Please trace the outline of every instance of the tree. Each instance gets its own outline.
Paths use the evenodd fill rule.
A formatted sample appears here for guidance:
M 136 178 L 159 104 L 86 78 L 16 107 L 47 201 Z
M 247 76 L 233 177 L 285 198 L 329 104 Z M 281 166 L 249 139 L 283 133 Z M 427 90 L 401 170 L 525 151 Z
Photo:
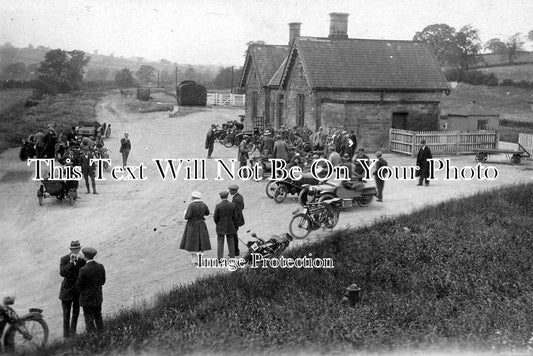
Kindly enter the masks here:
M 184 75 L 186 80 L 196 80 L 197 78 L 197 74 L 193 67 L 188 67 L 185 72 Z
M 454 36 L 454 66 L 464 71 L 468 70 L 477 63 L 479 52 L 481 48 L 481 43 L 479 37 L 479 31 L 470 25 L 462 27 Z
M 234 67 L 228 67 L 224 68 L 221 68 L 216 76 L 213 81 L 213 87 L 217 89 L 226 89 L 233 88 L 238 86 L 238 82 L 241 76 L 242 68 L 234 69 Z M 233 84 L 232 82 L 233 79 Z
M 149 65 L 141 65 L 141 66 L 136 73 L 137 78 L 138 78 L 141 83 L 146 84 L 150 83 L 152 78 L 154 77 L 155 68 Z
M 121 88 L 125 88 L 134 86 L 135 83 L 133 77 L 132 72 L 126 67 L 121 70 L 115 75 L 115 81 L 117 85 Z
M 521 33 L 515 33 L 514 35 L 510 36 L 506 42 L 507 52 L 509 63 L 513 63 L 522 49 L 524 42 L 521 38 Z
M 2 79 L 9 80 L 26 80 L 27 76 L 27 68 L 25 64 L 20 62 L 16 62 L 18 63 L 13 63 L 5 67 L 2 71 L 2 76 L 1 74 Z
M 484 48 L 494 54 L 505 54 L 507 51 L 507 47 L 505 43 L 503 42 L 498 38 L 494 38 L 492 39 L 491 39 L 485 43 Z
M 529 32 L 527 37 L 529 41 L 533 41 L 533 30 L 529 31 Z
M 417 41 L 427 42 L 432 49 L 437 59 L 441 66 L 450 65 L 454 51 L 453 47 L 455 34 L 456 32 L 454 28 L 446 24 L 434 24 L 425 27 L 422 31 L 416 33 L 412 40 Z
M 76 50 L 68 52 L 60 49 L 49 50 L 45 55 L 45 58 L 39 65 L 37 70 L 39 74 L 36 85 L 37 92 L 41 94 L 45 93 L 48 94 L 67 93 L 81 88 L 83 81 L 84 68 L 90 60 L 83 51 Z

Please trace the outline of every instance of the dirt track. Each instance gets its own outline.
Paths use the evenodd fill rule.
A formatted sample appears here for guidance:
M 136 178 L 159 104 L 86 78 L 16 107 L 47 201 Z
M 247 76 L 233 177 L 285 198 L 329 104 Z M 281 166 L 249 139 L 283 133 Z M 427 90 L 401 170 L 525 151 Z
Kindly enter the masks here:
M 113 134 L 105 143 L 111 150 L 112 165 L 121 165 L 118 143 L 124 132 L 129 132 L 132 143 L 129 165 L 137 165 L 143 162 L 147 167 L 145 181 L 114 181 L 106 174 L 106 181 L 97 182 L 98 195 L 85 195 L 84 183 L 80 182 L 80 198 L 73 207 L 54 198 L 45 200 L 42 208 L 38 204 L 36 194 L 38 183 L 30 180 L 30 168 L 18 160 L 18 150 L 9 150 L 0 157 L 0 216 L 1 245 L 0 252 L 0 291 L 14 288 L 17 292 L 16 310 L 21 312 L 31 307 L 42 307 L 53 336 L 61 336 L 61 306 L 58 296 L 61 279 L 59 275 L 59 258 L 68 252 L 70 240 L 79 239 L 83 246 L 93 246 L 99 251 L 95 259 L 106 266 L 107 282 L 104 288 L 104 314 L 112 313 L 122 307 L 138 304 L 160 291 L 181 283 L 187 283 L 212 271 L 196 269 L 190 263 L 189 255 L 178 248 L 184 226 L 182 215 L 192 190 L 200 190 L 212 213 L 218 200 L 218 192 L 226 189 L 232 180 L 216 181 L 215 161 L 207 161 L 207 181 L 184 181 L 182 174 L 177 181 L 162 181 L 151 159 L 182 158 L 203 158 L 206 154 L 204 147 L 205 132 L 210 124 L 236 119 L 242 110 L 215 108 L 171 119 L 166 113 L 131 113 L 124 110 L 126 100 L 117 94 L 106 97 L 98 106 L 99 121 L 111 123 Z M 498 168 L 499 176 L 496 181 L 444 181 L 441 174 L 429 187 L 417 187 L 415 181 L 390 181 L 385 184 L 384 203 L 373 202 L 369 208 L 354 208 L 342 212 L 338 226 L 369 224 L 380 217 L 404 213 L 450 198 L 465 196 L 476 191 L 505 184 L 532 181 L 532 161 L 516 166 L 509 165 L 502 156 L 485 164 Z M 250 229 L 263 236 L 287 231 L 292 212 L 299 207 L 293 197 L 279 205 L 266 197 L 264 192 L 265 182 L 238 182 L 245 200 L 245 230 Z M 386 153 L 385 158 L 390 165 L 405 166 L 414 164 L 413 158 Z M 236 148 L 227 149 L 216 143 L 213 157 L 227 159 L 236 158 Z M 210 217 L 207 221 L 213 248 L 207 256 L 216 256 L 216 235 L 213 221 Z M 452 158 L 452 164 L 461 167 L 476 164 L 471 156 Z M 321 231 L 311 235 L 310 241 L 328 233 Z M 244 231 L 240 238 L 248 240 Z M 79 323 L 83 330 L 83 316 Z

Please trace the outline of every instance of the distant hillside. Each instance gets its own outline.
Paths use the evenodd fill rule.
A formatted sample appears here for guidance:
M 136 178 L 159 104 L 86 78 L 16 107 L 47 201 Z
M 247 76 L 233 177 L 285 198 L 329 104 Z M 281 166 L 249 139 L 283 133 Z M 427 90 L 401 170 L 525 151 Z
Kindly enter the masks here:
M 497 54 L 490 53 L 486 54 L 481 54 L 479 58 L 478 67 L 494 66 L 505 66 L 510 64 L 507 54 Z M 519 53 L 513 62 L 514 64 L 533 63 L 533 52 L 524 51 Z
M 477 69 L 487 74 L 490 73 L 494 73 L 498 80 L 500 82 L 506 79 L 509 79 L 518 82 L 524 80 L 529 82 L 533 82 L 533 64 L 524 64 L 520 65 L 515 65 L 496 67 L 492 67 Z
M 533 101 L 533 92 L 524 89 L 512 87 L 498 87 L 476 86 L 462 83 L 458 83 L 455 89 L 452 90 L 449 96 L 443 95 L 440 106 L 443 112 L 459 109 L 467 105 L 472 101 L 475 101 L 482 106 L 495 112 L 500 114 L 502 119 L 506 119 L 533 122 L 533 112 L 531 108 L 528 104 L 528 101 Z
M 139 69 L 141 65 L 149 65 L 153 67 L 169 81 L 174 82 L 176 75 L 176 66 L 178 73 L 178 82 L 187 79 L 192 79 L 201 83 L 210 82 L 218 73 L 221 67 L 212 65 L 188 64 L 180 64 L 163 59 L 157 62 L 148 61 L 141 57 L 126 58 L 85 52 L 91 59 L 85 70 L 86 75 L 86 79 L 91 80 L 90 76 L 99 75 L 98 79 L 101 79 L 101 75 L 98 71 L 104 69 L 104 80 L 113 80 L 116 73 L 120 70 L 126 67 L 135 72 Z M 45 54 L 53 48 L 41 46 L 34 46 L 30 45 L 24 48 L 18 48 L 8 43 L 0 46 L 0 80 L 7 80 L 11 79 L 20 80 L 36 79 L 36 70 L 39 64 L 44 58 Z M 17 70 L 8 70 L 8 66 L 19 63 Z

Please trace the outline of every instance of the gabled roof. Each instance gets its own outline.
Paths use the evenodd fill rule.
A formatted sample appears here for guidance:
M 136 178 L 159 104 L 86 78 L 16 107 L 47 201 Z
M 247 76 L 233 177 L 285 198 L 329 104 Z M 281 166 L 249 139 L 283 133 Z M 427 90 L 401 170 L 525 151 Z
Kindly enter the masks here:
M 471 116 L 498 116 L 500 115 L 489 109 L 484 108 L 480 105 L 474 102 L 472 102 L 466 106 L 458 109 L 446 110 L 442 115 L 455 116 L 462 116 L 466 117 Z
M 288 45 L 267 45 L 253 44 L 248 47 L 244 68 L 240 82 L 240 87 L 245 87 L 247 78 L 251 71 L 252 67 L 255 69 L 258 74 L 260 86 L 266 86 L 287 56 L 288 52 Z
M 285 58 L 282 63 L 274 74 L 270 80 L 267 85 L 271 87 L 279 88 L 283 73 L 285 67 L 287 62 L 287 58 Z
M 449 91 L 448 85 L 430 48 L 424 42 L 356 39 L 339 39 L 300 37 L 294 41 L 289 54 L 289 61 L 284 70 L 281 80 L 282 87 L 286 85 L 287 76 L 294 61 L 295 56 L 299 55 L 302 60 L 307 79 L 313 89 L 344 90 L 406 90 Z

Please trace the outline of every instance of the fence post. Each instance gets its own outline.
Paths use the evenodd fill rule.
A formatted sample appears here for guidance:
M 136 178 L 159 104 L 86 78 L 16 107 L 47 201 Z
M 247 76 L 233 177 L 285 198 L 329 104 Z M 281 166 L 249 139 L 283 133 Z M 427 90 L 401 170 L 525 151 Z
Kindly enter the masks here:
M 412 146 L 411 148 L 412 152 L 411 153 L 413 158 L 415 155 L 415 148 L 416 132 L 414 131 L 412 131 Z
M 460 138 L 461 132 L 458 131 L 457 134 L 456 140 L 455 155 L 458 155 L 459 154 Z

